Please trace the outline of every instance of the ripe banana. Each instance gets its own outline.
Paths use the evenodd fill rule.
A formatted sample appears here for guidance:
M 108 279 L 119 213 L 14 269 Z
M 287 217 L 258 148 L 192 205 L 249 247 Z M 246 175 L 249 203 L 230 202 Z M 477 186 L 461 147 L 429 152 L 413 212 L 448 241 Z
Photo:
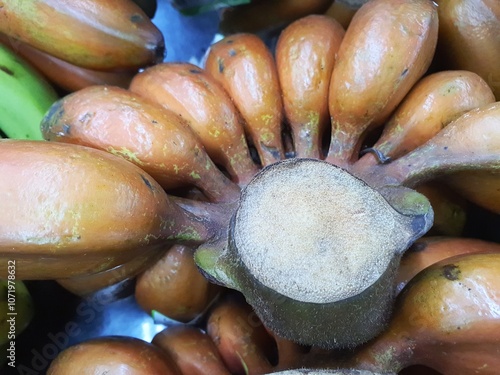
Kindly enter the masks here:
M 39 140 L 43 139 L 40 127 L 40 123 L 45 113 L 49 108 L 58 98 L 55 91 L 43 77 L 11 50 L 4 45 L 0 45 L 0 133 L 4 133 L 8 138 L 21 139 Z
M 54 56 L 35 48 L 30 45 L 8 37 L 7 35 L 0 33 L 0 43 L 12 49 L 22 59 L 28 63 L 44 76 L 50 84 L 66 93 L 73 92 L 88 86 L 95 85 L 110 85 L 128 88 L 131 80 L 137 71 L 102 71 L 87 69 L 60 59 Z
M 31 0 L 21 1 L 0 1 L 0 31 L 15 39 L 19 40 L 63 60 L 89 69 L 102 70 L 136 70 L 163 60 L 165 51 L 163 34 L 142 10 L 132 0 L 79 0 L 73 1 Z

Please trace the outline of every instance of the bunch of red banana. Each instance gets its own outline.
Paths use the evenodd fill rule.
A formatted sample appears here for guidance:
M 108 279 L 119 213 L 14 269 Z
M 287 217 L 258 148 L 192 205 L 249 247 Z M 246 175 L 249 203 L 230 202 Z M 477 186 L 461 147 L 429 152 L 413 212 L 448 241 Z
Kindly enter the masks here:
M 133 77 L 129 90 L 113 86 L 95 85 L 66 96 L 53 106 L 41 125 L 46 140 L 89 146 L 127 159 L 153 178 L 168 193 L 177 195 L 182 187 L 182 196 L 224 204 L 237 200 L 241 189 L 261 167 L 283 159 L 290 150 L 298 157 L 320 158 L 349 169 L 376 185 L 382 177 L 413 187 L 447 173 L 446 182 L 477 204 L 498 213 L 498 174 L 495 170 L 495 121 L 500 110 L 488 85 L 476 74 L 464 71 L 442 71 L 422 77 L 431 63 L 437 36 L 437 10 L 431 3 L 423 0 L 416 3 L 399 0 L 380 0 L 369 3 L 359 10 L 346 32 L 337 22 L 325 16 L 310 16 L 293 23 L 282 33 L 274 56 L 257 36 L 248 33 L 231 36 L 212 46 L 204 69 L 185 63 L 162 63 L 146 69 Z M 125 277 L 144 269 L 148 253 L 157 253 L 158 248 L 168 249 L 172 242 L 162 245 L 156 241 L 137 259 L 133 258 L 144 239 L 140 238 L 139 224 L 146 239 L 177 239 L 184 243 L 188 242 L 187 228 L 191 228 L 191 243 L 195 245 L 210 235 L 210 222 L 224 216 L 216 205 L 205 206 L 191 199 L 173 204 L 158 196 L 155 211 L 159 219 L 157 228 L 134 219 L 137 240 L 131 241 L 106 266 L 97 259 L 88 259 L 87 267 L 69 267 L 63 272 L 29 265 L 21 277 L 72 279 L 86 292 L 110 282 L 108 271 L 120 266 Z M 163 223 L 181 215 L 181 210 L 203 217 L 209 216 L 208 229 L 192 218 L 178 219 L 177 234 L 169 237 Z M 359 159 L 357 155 L 366 133 L 385 124 L 381 138 L 370 147 L 373 152 Z M 407 31 L 386 27 L 388 20 L 415 28 L 409 40 Z M 62 145 L 50 144 L 51 155 L 64 154 Z M 91 233 L 107 233 L 90 222 L 86 229 Z M 106 243 L 93 242 L 80 251 L 88 251 L 88 246 L 96 246 L 96 255 Z M 370 46 L 382 44 L 393 47 L 374 51 Z M 82 165 L 82 171 L 97 178 L 96 172 Z M 491 133 L 491 143 L 484 144 L 484 136 Z M 415 16 L 415 22 L 407 21 L 408 11 Z M 170 213 L 161 211 L 181 205 Z M 325 138 L 330 138 L 329 147 L 324 147 Z M 444 215 L 449 215 L 449 205 L 445 205 Z M 94 285 L 87 279 L 102 280 Z M 393 159 L 392 163 L 381 163 L 387 158 Z M 0 14 L 9 15 L 5 6 Z M 30 152 L 24 151 L 28 164 Z M 441 215 L 435 204 L 436 218 Z M 136 61 L 128 67 L 144 64 Z M 363 50 L 372 60 L 364 59 Z M 462 140 L 467 133 L 467 146 Z M 113 215 L 109 207 L 105 215 Z M 479 188 L 474 181 L 483 182 Z M 8 24 L 15 25 L 13 17 Z
M 28 172 L 0 185 L 8 188 L 27 185 L 23 178 L 37 176 L 42 183 L 47 181 L 30 162 L 36 157 L 45 165 L 56 193 L 45 207 L 33 208 L 25 198 L 35 196 L 36 183 L 8 209 L 30 215 L 35 227 L 60 236 L 56 253 L 37 261 L 53 247 L 48 236 L 21 245 L 24 233 L 12 237 L 13 249 L 27 251 L 18 271 L 23 278 L 54 278 L 81 295 L 118 281 L 142 273 L 137 286 L 137 299 L 148 310 L 158 310 L 181 321 L 191 321 L 204 312 L 220 290 L 196 274 L 191 248 L 209 240 L 224 224 L 232 204 L 239 198 L 240 190 L 261 168 L 292 155 L 325 160 L 343 167 L 375 186 L 394 183 L 429 191 L 434 188 L 422 185 L 431 180 L 444 184 L 486 209 L 499 213 L 499 138 L 500 107 L 486 81 L 468 70 L 442 71 L 427 75 L 438 37 L 437 10 L 430 0 L 374 0 L 359 10 L 346 31 L 332 19 L 321 16 L 305 17 L 283 30 L 274 56 L 259 37 L 249 34 L 231 35 L 212 47 L 204 69 L 186 63 L 157 64 L 134 76 L 129 89 L 98 84 L 67 96 L 53 106 L 42 123 L 46 143 L 5 143 L 4 153 Z M 445 288 L 458 279 L 449 263 L 429 271 L 399 298 L 403 308 L 413 293 L 420 295 L 419 288 L 433 289 L 440 282 L 439 297 L 454 295 Z M 425 353 L 411 358 L 395 352 L 388 363 L 379 363 L 369 355 L 370 347 L 346 363 L 379 371 L 399 370 L 402 365 L 420 363 L 439 366 L 422 359 Z M 500 301 L 488 265 L 498 267 L 498 256 L 456 262 L 479 291 L 482 283 L 471 279 L 469 264 L 481 263 L 489 286 L 496 294 L 485 302 L 496 308 Z M 311 364 L 298 358 L 303 348 L 277 339 L 283 355 L 280 368 Z M 241 359 L 241 350 L 224 357 L 228 368 L 233 361 L 242 373 L 250 362 Z M 370 137 L 383 127 L 381 134 L 362 157 L 358 154 Z M 191 287 L 186 280 L 194 280 L 199 295 L 192 299 L 185 297 Z M 78 207 L 80 211 L 61 211 L 62 202 Z M 442 331 L 437 330 L 432 345 L 444 342 Z M 269 362 L 254 372 L 261 374 L 274 368 Z M 85 196 L 79 199 L 70 192 L 76 185 Z M 51 219 L 63 218 L 47 230 L 47 214 Z M 485 322 L 497 331 L 498 318 Z M 407 309 L 400 308 L 401 320 L 408 318 Z M 406 27 L 387 28 L 388 22 Z M 499 350 L 494 342 L 487 353 Z M 490 366 L 495 364 L 493 356 L 486 358 Z M 429 334 L 414 346 L 424 345 Z M 215 332 L 209 320 L 206 330 Z M 463 294 L 454 294 L 464 304 Z M 56 161 L 67 158 L 61 167 Z
M 151 20 L 156 8 L 156 1 L 108 0 L 104 1 L 90 0 L 66 1 L 41 1 L 29 0 L 20 2 L 14 1 L 5 1 L 1 3 L 0 12 L 0 43 L 4 44 L 30 63 L 57 86 L 66 91 L 73 91 L 95 84 L 109 84 L 127 88 L 132 77 L 139 69 L 163 61 L 165 48 L 163 35 Z
M 498 101 L 500 98 L 500 66 L 497 62 L 500 58 L 500 3 L 495 0 L 436 0 L 440 22 L 436 64 L 442 69 L 464 69 L 478 74 L 490 85 Z M 282 27 L 295 20 L 306 15 L 323 13 L 337 20 L 343 27 L 347 28 L 354 14 L 368 0 L 316 0 L 312 1 L 288 0 L 254 0 L 250 3 L 226 8 L 222 11 L 220 28 L 223 33 L 228 34 L 242 32 L 252 32 L 260 35 L 273 36 L 277 35 Z
M 112 366 L 111 360 L 103 356 L 95 358 L 95 351 L 113 348 L 122 365 L 134 367 L 140 352 L 160 348 L 162 352 L 149 362 L 148 366 L 154 363 L 165 363 L 169 371 L 144 373 L 186 375 L 264 375 L 295 368 L 333 369 L 344 368 L 355 369 L 362 374 L 440 375 L 455 374 L 496 374 L 500 364 L 498 336 L 500 331 L 500 321 L 492 307 L 499 306 L 497 269 L 500 263 L 500 245 L 482 240 L 455 238 L 431 237 L 419 240 L 406 254 L 397 277 L 397 309 L 387 330 L 377 338 L 354 350 L 346 351 L 325 350 L 303 346 L 276 336 L 269 332 L 247 303 L 238 294 L 227 295 L 210 308 L 203 326 L 189 325 L 177 325 L 166 328 L 153 338 L 151 347 L 145 342 L 137 341 L 138 349 L 125 351 L 121 346 L 130 343 L 131 338 L 104 337 L 87 341 L 66 350 L 52 364 L 50 374 L 63 374 L 78 361 L 86 367 Z M 338 372 L 345 375 L 351 372 Z

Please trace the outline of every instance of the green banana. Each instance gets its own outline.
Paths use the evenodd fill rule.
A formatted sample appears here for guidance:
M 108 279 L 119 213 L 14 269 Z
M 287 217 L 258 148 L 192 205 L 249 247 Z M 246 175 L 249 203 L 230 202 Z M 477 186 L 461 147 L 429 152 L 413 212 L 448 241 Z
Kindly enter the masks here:
M 40 127 L 40 123 L 45 113 L 54 102 L 58 99 L 58 95 L 49 83 L 35 70 L 6 46 L 0 44 L 0 133 L 4 133 L 8 138 L 21 139 L 39 140 L 43 139 Z

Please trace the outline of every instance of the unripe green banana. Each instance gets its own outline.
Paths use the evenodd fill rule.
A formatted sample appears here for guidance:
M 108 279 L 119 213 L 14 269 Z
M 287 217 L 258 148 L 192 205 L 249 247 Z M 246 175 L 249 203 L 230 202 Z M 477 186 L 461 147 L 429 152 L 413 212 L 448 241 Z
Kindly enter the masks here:
M 0 44 L 0 131 L 10 138 L 17 139 L 43 140 L 40 128 L 40 123 L 45 113 L 49 108 L 58 98 L 56 92 L 42 76 L 6 46 Z

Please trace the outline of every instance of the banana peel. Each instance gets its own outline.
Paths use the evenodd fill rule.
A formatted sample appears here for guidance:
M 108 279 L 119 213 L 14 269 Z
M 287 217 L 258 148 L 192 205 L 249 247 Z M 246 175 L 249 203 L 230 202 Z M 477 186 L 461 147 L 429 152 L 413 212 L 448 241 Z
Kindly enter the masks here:
M 63 60 L 89 69 L 104 70 L 127 70 L 141 68 L 163 60 L 165 52 L 164 38 L 161 32 L 137 4 L 130 0 L 85 0 L 71 1 L 25 0 L 21 2 L 2 2 L 0 9 L 0 31 L 6 34 L 13 39 L 21 41 Z
M 33 68 L 23 59 L 5 45 L 0 44 L 0 131 L 9 138 L 18 139 L 41 140 L 43 139 L 39 125 L 45 113 L 54 102 L 58 99 L 58 95 L 52 86 Z

